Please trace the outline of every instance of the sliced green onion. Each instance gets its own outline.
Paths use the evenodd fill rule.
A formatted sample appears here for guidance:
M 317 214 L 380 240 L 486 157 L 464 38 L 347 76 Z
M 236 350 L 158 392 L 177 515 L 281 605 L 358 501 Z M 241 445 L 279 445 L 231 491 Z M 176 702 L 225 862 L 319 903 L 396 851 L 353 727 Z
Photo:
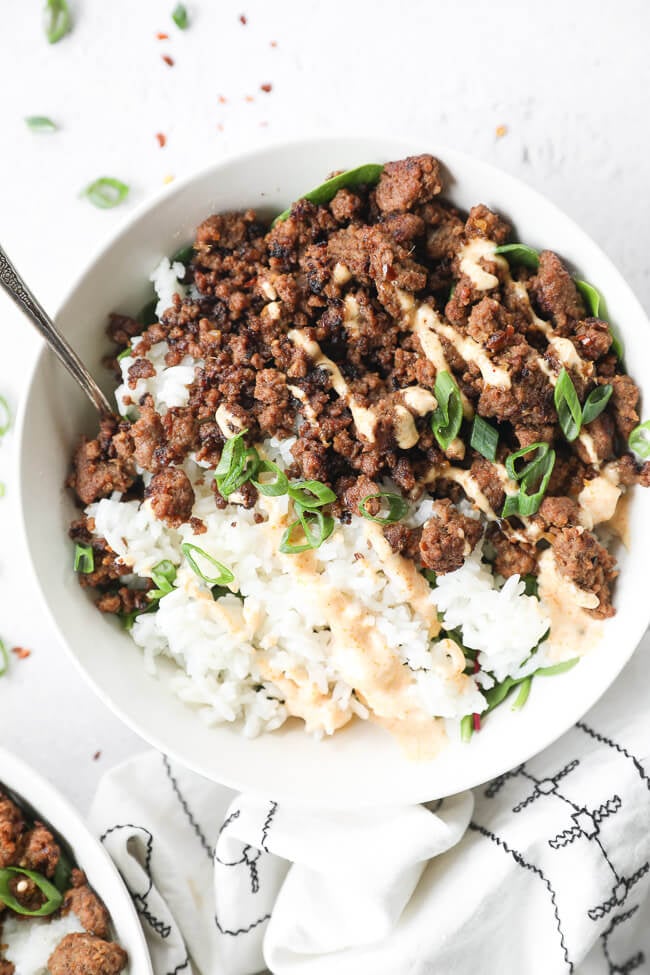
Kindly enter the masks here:
M 11 424 L 11 411 L 6 398 L 0 394 L 0 437 L 4 436 L 10 428 Z
M 83 191 L 83 195 L 87 197 L 91 203 L 97 207 L 103 209 L 108 209 L 116 207 L 125 200 L 129 192 L 128 185 L 112 177 L 102 177 L 93 182 Z
M 132 356 L 132 350 L 130 346 L 128 346 L 120 352 L 116 357 L 116 361 L 121 361 L 125 358 Z
M 172 12 L 172 18 L 179 29 L 184 30 L 189 26 L 189 22 L 187 10 L 184 4 L 179 3 Z
M 288 486 L 288 493 L 292 500 L 303 508 L 311 510 L 319 508 L 325 505 L 336 501 L 337 496 L 328 486 L 317 480 L 304 480 Z
M 629 436 L 628 443 L 630 449 L 642 459 L 646 460 L 650 458 L 650 419 L 636 426 L 631 432 Z
M 566 438 L 570 443 L 578 437 L 582 423 L 582 411 L 574 384 L 568 371 L 563 367 L 558 378 L 554 391 L 554 402 L 558 417 L 559 423 Z
M 146 327 L 158 321 L 156 311 L 158 303 L 158 298 L 154 297 L 142 307 L 140 311 L 136 316 L 136 320 L 145 327 Z
M 180 547 L 190 567 L 198 577 L 211 586 L 220 585 L 218 586 L 227 585 L 234 581 L 234 574 L 225 566 L 199 547 L 190 543 L 185 543 Z M 214 577 L 208 576 L 203 572 L 197 563 L 192 553 L 196 553 L 201 558 L 217 569 L 218 575 Z
M 6 491 L 6 486 L 4 482 L 0 482 L 0 498 L 4 498 Z
M 499 438 L 498 431 L 488 422 L 476 413 L 473 422 L 470 444 L 472 448 L 478 452 L 489 461 L 495 462 Z
M 9 657 L 4 643 L 0 638 L 0 677 L 4 675 L 7 671 L 9 667 Z
M 190 263 L 195 253 L 193 244 L 189 244 L 179 249 L 171 258 L 171 263 L 181 263 L 186 266 Z
M 611 384 L 599 385 L 590 393 L 582 407 L 582 421 L 585 425 L 591 422 L 601 414 L 606 407 L 614 388 Z
M 359 510 L 362 516 L 367 519 L 382 525 L 386 525 L 395 523 L 401 520 L 407 513 L 409 509 L 409 502 L 400 495 L 389 492 L 380 492 L 368 495 L 359 503 Z M 366 507 L 367 503 L 372 500 L 379 500 L 383 502 L 383 507 L 388 509 L 385 515 L 373 515 L 368 512 Z
M 10 909 L 19 915 L 33 917 L 43 917 L 52 914 L 61 906 L 63 899 L 62 893 L 46 878 L 37 872 L 17 867 L 7 867 L 0 870 L 0 901 Z M 16 874 L 26 876 L 35 884 L 46 899 L 45 903 L 35 910 L 28 910 L 15 898 L 10 889 L 9 884 Z
M 47 39 L 50 44 L 58 43 L 71 29 L 72 24 L 70 11 L 66 0 L 46 0 L 45 8 L 46 22 L 45 27 Z
M 579 656 L 560 663 L 546 667 L 540 668 L 534 672 L 534 676 L 554 676 L 568 671 L 572 669 L 580 662 Z
M 445 370 L 438 373 L 433 391 L 439 405 L 432 415 L 431 422 L 432 430 L 443 451 L 447 449 L 456 437 L 460 429 L 463 416 L 462 403 L 458 386 L 449 372 Z
M 461 740 L 464 742 L 469 742 L 473 734 L 474 728 L 474 722 L 473 715 L 471 714 L 463 716 L 460 725 Z
M 539 255 L 537 251 L 527 245 L 520 243 L 513 243 L 498 246 L 493 253 L 503 255 L 508 261 L 508 263 L 516 265 L 522 265 L 534 270 L 539 269 Z
M 94 570 L 94 553 L 91 545 L 82 545 L 77 543 L 75 547 L 74 571 L 84 574 L 91 574 Z
M 25 118 L 26 124 L 31 131 L 38 133 L 51 133 L 57 131 L 58 127 L 49 117 L 43 116 L 31 116 Z
M 268 460 L 261 460 L 258 465 L 255 475 L 255 477 L 251 477 L 251 482 L 262 495 L 274 497 L 287 494 L 289 486 L 288 478 L 283 470 L 273 462 Z M 264 474 L 270 474 L 276 478 L 272 481 L 261 481 L 260 478 Z
M 520 489 L 518 493 L 513 495 L 507 495 L 501 515 L 502 519 L 514 515 L 529 517 L 537 512 L 547 489 L 556 459 L 555 451 L 549 448 L 548 444 L 544 442 L 538 442 L 520 449 L 507 457 L 505 463 L 506 471 L 510 477 L 520 482 Z M 537 450 L 537 456 L 518 473 L 515 466 L 516 460 L 532 451 Z M 531 489 L 538 484 L 537 490 L 531 493 Z
M 334 529 L 334 520 L 331 516 L 325 515 L 318 509 L 314 510 L 304 510 L 298 504 L 297 509 L 298 519 L 288 526 L 283 534 L 279 548 L 280 552 L 287 554 L 297 554 L 309 550 L 317 549 L 332 533 Z M 294 534 L 298 530 L 302 531 L 305 542 L 292 541 Z
M 159 600 L 174 590 L 173 584 L 176 578 L 177 570 L 173 563 L 169 560 L 163 560 L 151 569 L 151 577 L 157 588 L 148 592 L 147 595 L 150 600 Z
M 140 615 L 144 615 L 156 611 L 158 607 L 158 603 L 155 599 L 150 606 L 143 608 L 138 608 L 128 613 L 119 615 L 123 628 L 129 632 L 132 628 L 135 621 Z
M 249 431 L 245 429 L 227 441 L 225 445 L 214 475 L 219 491 L 224 498 L 228 497 L 256 474 L 259 464 L 259 456 L 255 448 L 247 447 L 242 437 Z
M 321 206 L 331 201 L 340 188 L 352 188 L 362 185 L 374 185 L 378 182 L 384 167 L 380 164 L 366 164 L 356 168 L 348 170 L 329 179 L 314 189 L 304 194 L 300 198 Z M 274 219 L 272 226 L 288 218 L 292 208 L 288 208 Z
M 532 675 L 530 675 L 524 679 L 519 686 L 519 691 L 515 700 L 512 705 L 512 710 L 514 711 L 522 709 L 527 701 L 529 696 L 532 684 Z

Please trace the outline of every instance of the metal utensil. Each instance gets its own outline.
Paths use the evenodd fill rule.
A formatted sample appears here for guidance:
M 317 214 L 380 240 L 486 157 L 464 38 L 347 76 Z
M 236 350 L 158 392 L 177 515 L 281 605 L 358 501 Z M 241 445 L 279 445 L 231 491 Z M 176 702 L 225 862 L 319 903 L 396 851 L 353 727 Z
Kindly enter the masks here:
M 101 416 L 109 415 L 114 412 L 109 402 L 77 354 L 60 332 L 27 286 L 1 246 L 0 247 L 0 283 L 2 287 L 38 330 L 63 364 L 91 401 Z

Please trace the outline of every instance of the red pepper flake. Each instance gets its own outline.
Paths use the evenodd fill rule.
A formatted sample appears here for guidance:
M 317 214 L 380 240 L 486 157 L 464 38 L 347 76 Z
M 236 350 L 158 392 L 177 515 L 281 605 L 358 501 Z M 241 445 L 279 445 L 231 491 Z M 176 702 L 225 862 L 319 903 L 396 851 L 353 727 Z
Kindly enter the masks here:
M 156 133 L 155 137 L 158 143 L 161 148 L 165 147 L 167 140 L 166 135 L 162 133 Z
M 17 646 L 12 648 L 12 653 L 21 660 L 26 659 L 31 655 L 31 651 L 23 647 Z
M 278 44 L 277 41 L 271 41 L 270 44 L 271 48 L 277 48 Z
M 477 713 L 473 713 L 473 725 L 474 731 L 481 731 L 481 716 Z
M 217 125 L 217 129 L 219 132 L 223 132 L 224 128 L 223 124 L 222 123 L 218 123 Z
M 261 121 L 259 124 L 260 127 L 268 127 L 268 121 Z
M 102 753 L 100 749 L 94 753 L 92 757 L 94 762 L 100 759 Z
M 222 95 L 219 95 L 218 100 L 219 104 L 226 104 L 228 100 L 227 98 Z
M 501 124 L 497 126 L 495 130 L 495 134 L 497 138 L 503 138 L 507 134 L 508 130 L 506 125 Z
M 166 54 L 161 56 L 163 61 L 170 67 L 174 66 L 174 61 L 172 57 Z
M 239 16 L 239 20 L 241 24 L 245 26 L 248 23 L 247 16 L 243 14 Z
M 156 36 L 158 40 L 165 40 L 169 39 L 169 35 L 167 33 L 161 32 L 157 32 Z
M 265 83 L 260 85 L 260 89 L 264 92 L 269 93 L 272 91 L 272 84 L 270 83 Z
M 249 103 L 255 102 L 254 101 L 254 97 L 250 95 L 246 95 L 244 100 Z

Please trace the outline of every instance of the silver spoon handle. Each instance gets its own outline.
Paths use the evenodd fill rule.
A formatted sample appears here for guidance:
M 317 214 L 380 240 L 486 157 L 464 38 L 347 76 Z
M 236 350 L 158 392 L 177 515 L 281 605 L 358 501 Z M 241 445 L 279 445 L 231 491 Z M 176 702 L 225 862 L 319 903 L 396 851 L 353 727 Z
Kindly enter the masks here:
M 66 368 L 82 388 L 101 415 L 110 414 L 114 412 L 105 396 L 74 350 L 60 332 L 25 283 L 0 245 L 0 285 L 23 312 L 27 315 Z

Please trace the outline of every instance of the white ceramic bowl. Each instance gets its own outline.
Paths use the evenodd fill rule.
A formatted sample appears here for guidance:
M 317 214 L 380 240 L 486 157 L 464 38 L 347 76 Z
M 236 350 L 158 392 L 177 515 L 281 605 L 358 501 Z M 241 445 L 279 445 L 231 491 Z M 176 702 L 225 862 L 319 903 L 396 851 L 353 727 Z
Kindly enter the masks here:
M 129 893 L 117 869 L 98 839 L 94 837 L 77 812 L 47 781 L 10 753 L 0 748 L 0 784 L 5 786 L 24 800 L 67 842 L 79 867 L 84 871 L 90 884 L 106 905 L 112 920 L 116 938 L 129 955 L 128 971 L 133 975 L 152 975 L 152 968 L 141 925 Z
M 429 800 L 473 786 L 529 758 L 569 728 L 606 690 L 635 649 L 649 620 L 650 606 L 644 584 L 650 540 L 650 492 L 635 491 L 630 513 L 633 548 L 624 558 L 616 593 L 617 616 L 606 624 L 604 640 L 574 670 L 560 677 L 536 683 L 525 710 L 514 715 L 507 706 L 497 710 L 469 745 L 452 745 L 432 762 L 406 761 L 394 739 L 374 725 L 359 723 L 320 743 L 294 727 L 250 741 L 230 727 L 207 728 L 198 715 L 171 694 L 165 681 L 146 676 L 139 652 L 114 619 L 100 616 L 72 573 L 67 527 L 75 509 L 63 486 L 73 446 L 79 435 L 95 429 L 95 418 L 82 395 L 48 352 L 41 354 L 29 379 L 19 424 L 19 478 L 26 543 L 45 603 L 65 646 L 103 700 L 135 730 L 155 746 L 211 779 L 271 796 L 327 806 L 360 806 Z M 175 186 L 135 213 L 77 280 L 57 315 L 58 324 L 97 377 L 111 383 L 99 363 L 108 346 L 103 331 L 109 311 L 133 312 L 147 299 L 147 276 L 160 259 L 192 239 L 194 228 L 206 215 L 220 210 L 253 207 L 272 215 L 320 181 L 330 170 L 427 151 L 438 155 L 448 167 L 447 196 L 464 209 L 482 201 L 514 221 L 518 238 L 537 248 L 553 248 L 604 293 L 613 320 L 620 325 L 627 347 L 627 359 L 650 404 L 648 324 L 641 306 L 608 258 L 567 216 L 527 186 L 484 163 L 432 144 L 405 144 L 384 138 L 323 140 L 268 148 L 220 163 Z

